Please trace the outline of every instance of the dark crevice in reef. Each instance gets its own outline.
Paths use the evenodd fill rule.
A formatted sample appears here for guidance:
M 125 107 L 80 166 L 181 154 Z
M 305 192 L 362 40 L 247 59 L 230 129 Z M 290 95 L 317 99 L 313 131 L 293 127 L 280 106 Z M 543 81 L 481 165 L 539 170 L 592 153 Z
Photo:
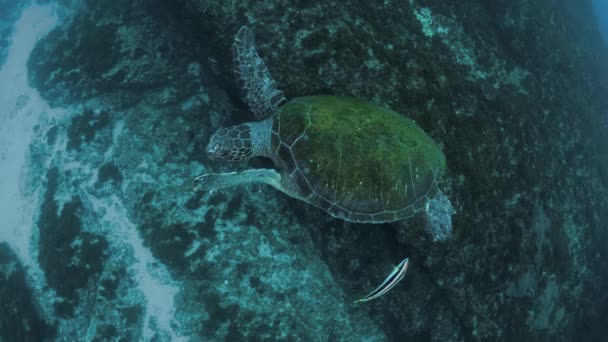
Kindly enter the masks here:
M 111 182 L 116 188 L 119 188 L 121 184 L 123 178 L 119 168 L 112 162 L 107 162 L 99 167 L 98 172 L 98 180 L 97 187 L 107 182 Z
M 104 236 L 83 231 L 80 211 L 84 210 L 82 203 L 78 196 L 74 196 L 59 209 L 55 197 L 60 185 L 60 171 L 56 168 L 51 168 L 47 174 L 47 187 L 38 222 L 39 233 L 39 248 L 38 261 L 45 274 L 47 283 L 63 300 L 54 305 L 56 314 L 61 317 L 72 317 L 74 313 L 74 307 L 79 301 L 78 290 L 84 287 L 90 279 L 102 271 L 108 244 Z
M 83 144 L 88 144 L 93 140 L 98 132 L 109 125 L 111 120 L 111 116 L 106 110 L 96 114 L 92 109 L 85 108 L 81 114 L 74 115 L 69 126 L 68 125 L 67 134 L 68 139 L 67 146 L 67 150 L 79 150 Z
M 54 340 L 56 334 L 55 327 L 45 322 L 39 313 L 38 305 L 28 284 L 27 283 L 25 271 L 14 253 L 6 243 L 0 243 L 0 298 L 3 298 L 0 302 L 0 340 L 9 341 L 49 341 Z

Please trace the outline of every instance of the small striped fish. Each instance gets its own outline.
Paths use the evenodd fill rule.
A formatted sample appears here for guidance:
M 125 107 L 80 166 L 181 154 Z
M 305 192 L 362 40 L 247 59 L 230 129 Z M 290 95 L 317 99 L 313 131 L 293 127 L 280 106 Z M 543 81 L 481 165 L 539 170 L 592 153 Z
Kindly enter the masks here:
M 409 260 L 410 259 L 406 258 L 400 262 L 398 266 L 388 275 L 381 285 L 367 295 L 355 301 L 356 302 L 363 302 L 371 300 L 379 297 L 383 295 L 393 288 L 396 284 L 400 282 L 404 277 L 409 265 Z

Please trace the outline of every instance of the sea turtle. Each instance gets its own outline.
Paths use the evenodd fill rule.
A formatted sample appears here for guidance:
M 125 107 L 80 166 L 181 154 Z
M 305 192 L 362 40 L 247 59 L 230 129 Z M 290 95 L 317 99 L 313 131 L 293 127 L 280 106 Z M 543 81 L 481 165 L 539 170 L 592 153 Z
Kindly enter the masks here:
M 210 139 L 207 149 L 208 158 L 237 161 L 259 156 L 269 157 L 278 169 L 252 169 L 238 172 L 205 174 L 196 178 L 193 185 L 196 191 L 211 191 L 246 183 L 266 183 L 292 197 L 316 206 L 333 216 L 350 222 L 369 223 L 382 223 L 403 220 L 419 212 L 426 214 L 428 228 L 434 240 L 446 239 L 451 233 L 451 220 L 454 210 L 446 196 L 437 188 L 437 182 L 446 169 L 445 156 L 437 145 L 414 121 L 389 109 L 356 98 L 321 95 L 300 97 L 287 101 L 271 76 L 265 64 L 256 51 L 253 33 L 246 27 L 242 27 L 236 35 L 232 49 L 236 75 L 241 84 L 246 102 L 258 120 L 218 130 Z

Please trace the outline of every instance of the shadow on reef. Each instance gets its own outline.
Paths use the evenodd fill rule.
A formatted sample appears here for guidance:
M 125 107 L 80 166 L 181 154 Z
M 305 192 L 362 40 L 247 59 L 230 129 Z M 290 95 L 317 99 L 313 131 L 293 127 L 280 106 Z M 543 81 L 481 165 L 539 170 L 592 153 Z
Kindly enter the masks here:
M 0 299 L 0 318 L 0 339 L 6 340 L 35 341 L 50 340 L 56 336 L 55 328 L 51 325 L 47 324 L 40 315 L 40 308 L 38 308 L 26 280 L 26 274 L 17 257 L 6 243 L 0 243 Z

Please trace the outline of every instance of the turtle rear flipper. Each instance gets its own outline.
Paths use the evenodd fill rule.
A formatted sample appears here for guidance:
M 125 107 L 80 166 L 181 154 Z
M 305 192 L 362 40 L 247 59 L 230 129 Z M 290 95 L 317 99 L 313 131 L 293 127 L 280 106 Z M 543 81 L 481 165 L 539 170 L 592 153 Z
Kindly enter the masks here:
M 441 241 L 446 239 L 451 235 L 452 227 L 452 215 L 456 212 L 446 195 L 442 191 L 438 191 L 436 195 L 430 200 L 428 202 L 426 206 L 426 228 L 432 236 L 434 241 Z
M 255 46 L 254 36 L 251 30 L 247 27 L 243 25 L 236 34 L 232 48 L 233 60 L 236 77 L 239 81 L 244 94 L 244 100 L 253 112 L 258 120 L 268 117 L 277 111 L 282 104 L 286 101 L 282 91 L 276 88 L 276 83 L 273 79 L 266 65 L 257 52 Z

